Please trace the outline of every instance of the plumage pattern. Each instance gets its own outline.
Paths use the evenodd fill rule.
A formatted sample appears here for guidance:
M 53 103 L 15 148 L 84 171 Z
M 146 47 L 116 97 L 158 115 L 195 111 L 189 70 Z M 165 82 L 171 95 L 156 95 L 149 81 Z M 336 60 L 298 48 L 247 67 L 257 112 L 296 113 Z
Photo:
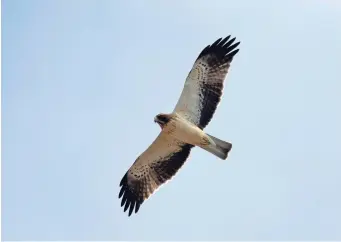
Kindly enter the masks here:
M 141 204 L 163 184 L 170 180 L 179 170 L 183 165 L 187 159 L 194 144 L 199 144 L 187 137 L 193 135 L 201 138 L 200 133 L 210 121 L 222 96 L 224 81 L 233 58 L 239 50 L 235 48 L 239 45 L 239 42 L 234 43 L 235 38 L 231 39 L 229 36 L 224 39 L 220 38 L 212 44 L 203 49 L 197 58 L 192 68 L 187 77 L 183 90 L 176 106 L 173 112 L 177 114 L 176 117 L 182 117 L 178 123 L 170 122 L 166 131 L 161 131 L 159 135 L 154 141 L 136 160 L 123 177 L 120 183 L 121 189 L 119 193 L 119 198 L 121 198 L 121 206 L 127 211 L 129 216 L 134 212 L 138 212 Z M 158 120 L 162 130 L 166 121 L 161 118 L 166 115 L 160 115 Z M 176 140 L 174 133 L 182 133 Z M 210 143 L 208 138 L 206 146 Z M 185 140 L 183 142 L 178 139 Z
M 203 49 L 196 60 L 186 80 L 182 93 L 174 111 L 180 113 L 193 123 L 203 129 L 210 121 L 220 101 L 223 92 L 224 82 L 226 76 L 231 62 L 232 62 L 234 56 L 238 53 L 239 49 L 235 49 L 241 42 L 234 43 L 235 38 L 230 39 L 230 35 L 224 39 L 220 38 L 212 44 Z
M 175 175 L 185 162 L 188 157 L 193 146 L 188 144 L 186 144 L 174 139 L 170 139 L 167 134 L 161 133 L 153 143 L 135 162 L 123 177 L 120 183 L 121 189 L 119 195 L 120 199 L 122 196 L 121 206 L 124 206 L 124 211 L 128 211 L 129 216 L 134 212 L 132 211 L 138 212 L 141 204 L 163 184 L 169 180 Z

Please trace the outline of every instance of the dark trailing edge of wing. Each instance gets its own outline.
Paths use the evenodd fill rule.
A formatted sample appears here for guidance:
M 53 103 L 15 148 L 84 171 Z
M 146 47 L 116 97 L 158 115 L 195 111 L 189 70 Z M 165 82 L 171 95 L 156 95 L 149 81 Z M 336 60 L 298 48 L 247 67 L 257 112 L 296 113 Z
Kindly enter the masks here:
M 189 144 L 186 144 L 181 147 L 183 148 L 166 159 L 156 163 L 150 164 L 150 169 L 157 174 L 157 184 L 162 184 L 173 177 L 186 161 L 188 157 L 193 146 Z M 121 190 L 120 190 L 118 198 L 122 198 L 121 203 L 121 207 L 125 206 L 124 207 L 124 213 L 129 209 L 128 214 L 130 217 L 133 212 L 135 208 L 135 213 L 137 213 L 141 205 L 146 198 L 143 197 L 141 190 L 146 189 L 147 185 L 143 183 L 147 181 L 146 179 L 134 181 L 133 187 L 129 186 L 128 181 L 128 171 L 122 179 L 120 183 Z
M 224 39 L 220 38 L 217 40 L 211 45 L 209 45 L 205 48 L 202 51 L 199 55 L 197 59 L 198 59 L 206 55 L 211 54 L 216 56 L 218 60 L 225 62 L 226 61 L 232 61 L 233 57 L 238 53 L 239 49 L 235 49 L 240 43 L 241 42 L 232 43 L 234 42 L 236 38 L 235 37 L 231 39 L 230 40 L 231 35 L 230 35 L 225 38 Z

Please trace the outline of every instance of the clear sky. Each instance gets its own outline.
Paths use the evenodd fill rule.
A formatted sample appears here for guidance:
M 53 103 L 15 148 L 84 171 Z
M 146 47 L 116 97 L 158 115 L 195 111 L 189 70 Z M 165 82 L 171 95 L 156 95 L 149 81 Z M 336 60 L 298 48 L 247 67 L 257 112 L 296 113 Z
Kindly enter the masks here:
M 2 199 L 2 231 L 4 240 L 179 240 L 238 240 L 341 239 L 341 147 L 341 94 L 341 4 L 339 0 L 273 1 L 198 1 L 133 1 L 3 0 L 2 13 Z M 161 130 L 152 120 L 160 112 L 170 112 L 176 103 L 189 70 L 202 48 L 219 38 L 231 34 L 241 41 L 240 51 L 234 60 L 226 84 L 224 96 L 216 114 L 206 131 L 234 144 L 228 160 L 223 161 L 200 149 L 193 149 L 189 160 L 174 178 L 143 204 L 138 214 L 130 217 L 122 210 L 118 196 L 120 180 L 137 156 L 147 148 Z

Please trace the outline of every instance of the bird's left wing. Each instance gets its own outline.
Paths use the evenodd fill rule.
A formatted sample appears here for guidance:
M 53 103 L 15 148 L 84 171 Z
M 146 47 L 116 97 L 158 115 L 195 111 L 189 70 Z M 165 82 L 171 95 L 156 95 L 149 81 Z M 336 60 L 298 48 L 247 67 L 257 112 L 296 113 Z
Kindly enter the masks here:
M 182 166 L 188 157 L 193 146 L 182 142 L 173 138 L 164 132 L 161 132 L 152 144 L 138 157 L 134 163 L 126 173 L 120 183 L 121 189 L 119 195 L 120 199 L 122 196 L 121 206 L 124 206 L 124 211 L 129 210 L 128 215 L 130 216 L 135 208 L 135 213 L 137 213 L 141 204 L 163 184 L 172 178 Z
M 203 49 L 196 60 L 190 72 L 187 77 L 182 93 L 174 110 L 175 111 L 202 129 L 209 123 L 215 111 L 223 93 L 224 81 L 234 56 L 238 53 L 239 49 L 236 48 L 240 42 L 234 42 L 235 38 L 230 39 L 230 35 L 224 39 L 220 38 L 212 44 Z

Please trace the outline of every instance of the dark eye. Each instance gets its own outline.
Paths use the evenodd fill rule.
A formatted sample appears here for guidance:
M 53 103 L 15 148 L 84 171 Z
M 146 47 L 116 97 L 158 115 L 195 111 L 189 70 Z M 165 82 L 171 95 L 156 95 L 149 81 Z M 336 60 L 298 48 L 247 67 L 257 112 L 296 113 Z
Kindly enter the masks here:
M 159 116 L 158 119 L 163 122 L 167 122 L 167 118 L 163 116 Z

